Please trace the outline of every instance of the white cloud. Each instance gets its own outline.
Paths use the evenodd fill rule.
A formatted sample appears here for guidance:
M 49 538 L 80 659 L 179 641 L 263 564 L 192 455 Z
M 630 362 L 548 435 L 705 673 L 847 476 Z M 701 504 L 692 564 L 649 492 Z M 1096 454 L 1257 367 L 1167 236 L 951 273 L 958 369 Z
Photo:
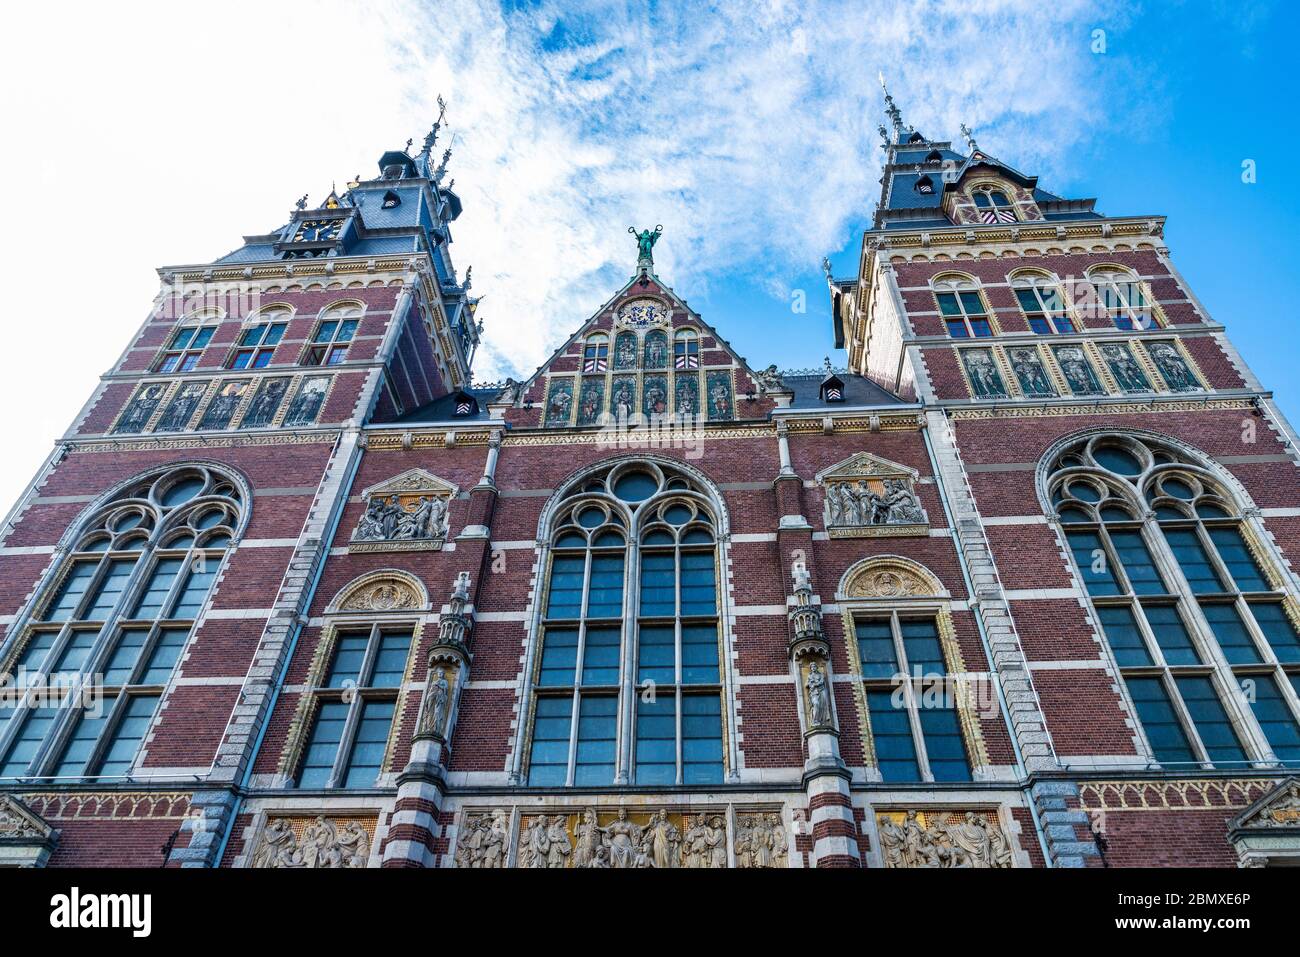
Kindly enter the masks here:
M 261 3 L 20 6 L 9 12 L 0 76 L 7 91 L 0 156 L 9 190 L 2 246 L 8 300 L 0 385 L 9 449 L 0 471 L 0 499 L 11 502 L 145 315 L 156 288 L 154 266 L 209 260 L 238 245 L 240 236 L 278 226 L 304 190 L 314 197 L 372 167 L 380 152 L 426 132 L 437 93 L 446 95 L 456 151 L 450 167 L 466 211 L 453 228 L 457 266 L 472 265 L 487 337 L 477 371 L 481 379 L 529 372 L 633 271 L 634 249 L 625 227 L 664 223 L 665 235 L 656 250 L 660 274 L 688 297 L 720 282 L 749 282 L 777 297 L 827 251 L 843 247 L 878 196 L 879 70 L 884 70 L 909 122 L 935 136 L 954 136 L 962 120 L 975 126 L 983 147 L 1019 167 L 1045 175 L 1068 172 L 1071 154 L 1100 120 L 1097 67 L 1087 46 L 1097 7 L 1077 2 L 742 3 L 725 0 L 704 15 L 697 5 L 575 4 L 389 0 L 382 3 Z

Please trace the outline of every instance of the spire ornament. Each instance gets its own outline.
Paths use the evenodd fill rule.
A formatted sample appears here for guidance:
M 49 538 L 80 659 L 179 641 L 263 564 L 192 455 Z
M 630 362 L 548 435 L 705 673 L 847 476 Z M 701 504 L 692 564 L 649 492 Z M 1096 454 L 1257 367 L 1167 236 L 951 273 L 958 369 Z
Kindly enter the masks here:
M 978 145 L 971 130 L 965 123 L 960 125 L 960 131 L 970 151 L 973 153 L 978 151 Z
M 427 159 L 437 141 L 438 134 L 445 119 L 446 103 L 440 93 L 437 97 L 437 104 L 439 108 L 439 114 L 432 127 L 423 142 L 421 155 Z
M 897 106 L 888 90 L 882 71 L 878 77 L 885 99 L 886 107 L 885 111 L 890 120 L 896 140 L 901 140 L 905 129 L 902 118 L 901 110 Z

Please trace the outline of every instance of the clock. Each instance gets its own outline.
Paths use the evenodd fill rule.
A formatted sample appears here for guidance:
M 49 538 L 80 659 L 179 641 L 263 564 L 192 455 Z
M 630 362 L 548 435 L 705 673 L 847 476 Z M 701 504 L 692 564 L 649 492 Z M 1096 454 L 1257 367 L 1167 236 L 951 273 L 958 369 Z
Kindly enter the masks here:
M 337 237 L 343 221 L 336 219 L 328 220 L 306 220 L 301 223 L 294 240 L 296 242 L 320 242 L 333 240 Z

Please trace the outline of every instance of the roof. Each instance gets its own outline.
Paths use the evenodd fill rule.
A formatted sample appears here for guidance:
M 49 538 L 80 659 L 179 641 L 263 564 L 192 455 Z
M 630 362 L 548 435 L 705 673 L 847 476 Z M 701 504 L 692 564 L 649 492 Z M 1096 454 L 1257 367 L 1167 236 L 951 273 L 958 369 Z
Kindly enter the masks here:
M 909 404 L 866 377 L 856 374 L 837 370 L 835 374 L 844 384 L 844 406 L 856 406 L 905 405 Z M 804 374 L 782 374 L 782 381 L 787 389 L 795 393 L 790 409 L 826 408 L 828 404 L 820 397 L 820 388 L 827 375 L 823 370 Z
M 441 423 L 460 421 L 469 422 L 490 420 L 491 416 L 487 408 L 487 403 L 494 400 L 501 390 L 497 388 L 488 389 L 472 388 L 461 391 L 477 400 L 478 409 L 476 413 L 468 415 L 456 415 L 457 398 L 462 392 L 456 391 L 440 397 L 399 417 L 395 422 L 399 424 Z

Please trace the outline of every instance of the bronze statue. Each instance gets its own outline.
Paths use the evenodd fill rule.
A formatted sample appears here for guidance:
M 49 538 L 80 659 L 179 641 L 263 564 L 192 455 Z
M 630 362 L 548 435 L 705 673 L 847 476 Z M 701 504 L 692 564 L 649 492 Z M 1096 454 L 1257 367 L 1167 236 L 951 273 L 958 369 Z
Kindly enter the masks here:
M 638 248 L 638 264 L 653 265 L 653 248 L 663 230 L 662 225 L 657 225 L 653 231 L 646 229 L 639 232 L 635 227 L 629 226 L 628 231 L 636 237 Z

